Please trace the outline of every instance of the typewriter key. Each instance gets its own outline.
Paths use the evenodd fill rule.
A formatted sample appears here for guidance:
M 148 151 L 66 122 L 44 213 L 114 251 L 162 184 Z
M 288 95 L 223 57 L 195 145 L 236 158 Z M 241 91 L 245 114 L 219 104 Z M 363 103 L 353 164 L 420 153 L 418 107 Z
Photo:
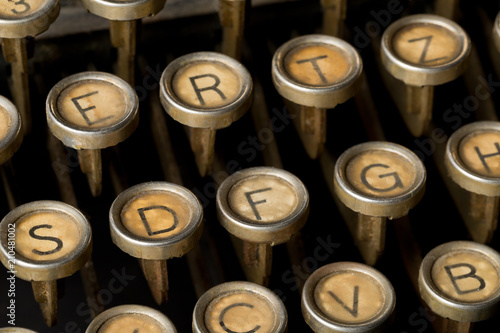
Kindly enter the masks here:
M 21 130 L 22 122 L 21 117 L 15 106 L 6 98 L 0 95 L 0 165 L 8 161 L 19 148 L 22 142 L 23 138 Z
M 338 38 L 322 35 L 309 35 L 296 38 L 284 44 L 275 52 L 272 63 L 272 76 L 275 87 L 282 97 L 296 105 L 288 109 L 292 111 L 299 106 L 298 116 L 293 119 L 305 149 L 311 158 L 317 158 L 322 152 L 326 138 L 326 109 L 331 109 L 353 97 L 360 87 L 362 68 L 362 61 L 357 51 L 349 44 Z
M 285 306 L 278 296 L 268 289 L 257 284 L 249 282 L 237 282 L 224 283 L 216 286 L 207 291 L 197 302 L 193 314 L 193 323 L 192 327 L 194 333 L 251 332 L 276 333 L 283 333 L 287 331 L 287 314 Z
M 135 332 L 140 333 L 144 332 L 153 333 L 177 333 L 177 330 L 169 318 L 159 311 L 142 305 L 120 305 L 107 310 L 97 316 L 90 324 L 85 332 L 88 333 L 110 333 Z
M 189 138 L 199 171 L 202 176 L 209 174 L 213 160 L 215 137 L 215 130 L 227 127 L 240 118 L 250 107 L 252 100 L 253 85 L 251 77 L 245 67 L 235 60 L 225 55 L 211 52 L 199 52 L 183 56 L 171 62 L 163 72 L 160 83 L 160 94 L 161 102 L 166 112 L 175 120 L 189 127 Z
M 84 72 L 64 78 L 52 88 L 47 98 L 46 107 L 48 125 L 53 135 L 59 139 L 66 146 L 77 150 L 81 169 L 87 176 L 91 191 L 94 196 L 100 195 L 102 188 L 102 174 L 101 149 L 116 145 L 129 137 L 138 125 L 138 98 L 131 86 L 121 79 L 111 74 L 99 72 Z
M 127 1 L 105 0 L 82 0 L 83 6 L 91 13 L 104 18 L 110 20 L 110 29 L 111 43 L 118 50 L 117 75 L 132 85 L 134 85 L 135 71 L 135 60 L 137 32 L 137 27 L 140 23 L 142 18 L 155 15 L 162 10 L 165 4 L 166 0 L 137 0 Z
M 464 210 L 462 215 L 473 240 L 482 243 L 490 242 L 497 225 L 500 190 L 500 122 L 488 121 L 481 121 L 464 126 L 451 135 L 447 144 L 445 156 L 445 165 L 449 175 L 454 182 L 460 186 L 460 190 L 468 192 L 463 197 L 463 202 L 456 202 Z
M 235 248 L 248 280 L 263 285 L 267 285 L 271 269 L 272 245 L 285 243 L 305 225 L 309 212 L 309 195 L 303 183 L 295 176 L 284 170 L 268 167 L 258 167 L 243 170 L 228 177 L 219 187 L 216 201 L 218 218 L 223 226 L 233 237 Z
M 90 259 L 92 243 L 91 228 L 86 218 L 75 208 L 62 202 L 50 201 L 36 201 L 17 207 L 5 216 L 0 223 L 0 260 L 10 273 L 26 281 L 31 281 L 35 299 L 40 305 L 47 326 L 55 325 L 57 318 L 57 280 L 74 274 Z
M 400 109 L 401 114 L 412 135 L 418 137 L 424 134 L 432 118 L 432 113 L 434 90 L 434 86 L 446 83 L 455 79 L 465 71 L 471 48 L 471 44 L 467 33 L 453 21 L 434 15 L 423 14 L 409 16 L 392 23 L 384 33 L 381 42 L 381 55 L 383 64 L 387 71 L 395 78 L 403 82 L 406 86 L 406 98 L 404 109 Z
M 493 26 L 493 30 L 492 34 L 493 40 L 496 48 L 500 53 L 500 12 L 499 12 L 496 17 Z
M 11 89 L 14 102 L 18 109 L 23 120 L 23 133 L 29 132 L 31 128 L 31 119 L 29 89 L 28 74 L 28 65 L 26 43 L 26 37 L 34 37 L 47 30 L 59 15 L 60 5 L 58 0 L 36 0 L 32 1 L 22 0 L 20 1 L 7 1 L 0 9 L 0 35 L 4 57 L 7 62 L 11 64 L 12 78 L 12 85 Z
M 130 188 L 121 193 L 112 204 L 109 215 L 111 235 L 113 241 L 121 250 L 138 259 L 155 301 L 159 304 L 167 301 L 168 291 L 167 259 L 182 256 L 191 250 L 201 237 L 202 230 L 203 212 L 200 202 L 191 192 L 181 186 L 165 182 L 152 182 L 137 185 Z
M 393 143 L 383 142 L 367 142 L 353 147 L 345 151 L 337 160 L 334 171 L 334 190 L 341 202 L 351 210 L 358 213 L 355 221 L 345 221 L 355 226 L 356 234 L 355 240 L 365 261 L 370 265 L 374 265 L 384 249 L 386 218 L 393 219 L 407 215 L 409 210 L 417 204 L 424 194 L 426 175 L 425 167 L 419 158 L 412 152 L 406 148 Z
M 6 328 L 0 328 L 0 333 L 38 333 L 36 332 L 28 329 L 17 327 L 8 327 Z
M 466 332 L 470 326 L 470 323 L 485 320 L 492 317 L 499 308 L 500 302 L 500 254 L 494 250 L 482 244 L 466 241 L 455 241 L 440 245 L 429 252 L 422 262 L 419 273 L 418 281 L 421 296 L 434 313 L 446 319 L 443 323 L 443 332 Z
M 307 280 L 302 293 L 302 312 L 306 322 L 315 333 L 348 332 L 354 333 L 375 332 L 381 332 L 389 323 L 395 308 L 396 297 L 394 290 L 388 279 L 378 271 L 366 265 L 352 262 L 339 262 L 320 267 Z

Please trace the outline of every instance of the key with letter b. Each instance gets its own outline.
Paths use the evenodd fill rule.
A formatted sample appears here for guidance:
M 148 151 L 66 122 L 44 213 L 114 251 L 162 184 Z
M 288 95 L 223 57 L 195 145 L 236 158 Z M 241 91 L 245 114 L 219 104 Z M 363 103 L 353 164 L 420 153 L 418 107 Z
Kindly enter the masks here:
M 302 312 L 305 320 L 315 333 L 347 332 L 358 333 L 380 332 L 390 324 L 396 301 L 394 289 L 388 279 L 382 274 L 373 268 L 363 264 L 351 262 L 338 262 L 321 267 L 315 271 L 306 281 L 302 294 Z
M 91 226 L 81 212 L 71 206 L 61 202 L 51 201 L 36 201 L 17 207 L 5 216 L 0 225 L 0 260 L 7 269 L 21 279 L 31 282 L 35 298 L 40 305 L 47 326 L 53 326 L 57 320 L 57 280 L 70 276 L 83 267 L 90 258 L 92 247 Z
M 443 244 L 430 251 L 423 260 L 419 272 L 418 282 L 421 296 L 434 313 L 444 318 L 442 330 L 443 333 L 461 333 L 470 332 L 471 322 L 481 321 L 490 318 L 500 309 L 500 254 L 487 246 L 477 243 L 466 241 L 456 241 Z

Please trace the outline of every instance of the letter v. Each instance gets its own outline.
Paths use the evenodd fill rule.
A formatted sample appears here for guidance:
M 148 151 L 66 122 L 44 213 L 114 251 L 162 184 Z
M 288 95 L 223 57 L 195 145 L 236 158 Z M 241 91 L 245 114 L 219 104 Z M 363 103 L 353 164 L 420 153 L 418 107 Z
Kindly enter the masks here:
M 359 286 L 355 286 L 354 288 L 353 303 L 352 309 L 350 308 L 340 299 L 332 292 L 328 290 L 329 295 L 333 298 L 347 311 L 354 317 L 358 317 L 358 312 L 359 292 Z

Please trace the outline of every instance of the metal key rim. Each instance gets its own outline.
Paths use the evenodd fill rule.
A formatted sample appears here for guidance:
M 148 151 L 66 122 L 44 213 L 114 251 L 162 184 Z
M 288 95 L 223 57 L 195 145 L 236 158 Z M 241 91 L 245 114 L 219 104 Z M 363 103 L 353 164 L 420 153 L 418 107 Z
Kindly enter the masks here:
M 60 5 L 59 0 L 47 0 L 47 3 L 39 10 L 31 14 L 18 19 L 0 18 L 0 22 L 1 38 L 17 38 L 34 37 L 47 30 L 50 26 L 58 17 L 60 10 Z
M 192 328 L 194 333 L 208 333 L 210 332 L 206 326 L 205 321 L 205 313 L 213 300 L 223 297 L 224 295 L 236 293 L 247 292 L 256 294 L 265 299 L 274 310 L 276 321 L 271 333 L 286 333 L 288 317 L 286 309 L 280 298 L 273 292 L 267 288 L 251 282 L 243 281 L 234 281 L 220 284 L 210 289 L 200 297 L 195 306 L 193 313 L 193 321 Z
M 462 322 L 475 322 L 488 319 L 494 315 L 500 308 L 500 285 L 495 293 L 486 299 L 479 302 L 462 302 L 451 298 L 443 294 L 434 283 L 431 274 L 434 263 L 441 257 L 452 252 L 475 252 L 480 254 L 489 259 L 491 264 L 500 270 L 500 254 L 493 249 L 483 244 L 477 243 L 470 241 L 453 241 L 438 246 L 430 251 L 424 258 L 420 267 L 418 281 L 420 292 L 423 299 L 429 306 L 433 312 L 443 317 Z
M 160 324 L 165 331 L 165 333 L 178 333 L 175 327 L 168 317 L 159 311 L 152 308 L 146 306 L 140 305 L 130 304 L 132 305 L 124 305 L 116 306 L 105 311 L 95 317 L 88 327 L 85 332 L 88 333 L 97 333 L 104 324 L 111 319 L 115 317 L 120 316 L 127 314 L 135 315 L 136 314 L 145 315 L 143 316 L 149 317 Z
M 162 10 L 167 0 L 132 0 L 124 1 L 102 0 L 82 0 L 82 3 L 86 10 L 95 15 L 111 20 L 121 21 L 138 20 L 149 16 L 153 16 Z
M 117 144 L 123 141 L 131 135 L 138 125 L 139 117 L 138 109 L 139 105 L 138 96 L 131 86 L 125 81 L 115 75 L 103 72 L 83 72 L 66 77 L 57 83 L 49 92 L 46 102 L 46 112 L 48 125 L 51 131 L 65 146 L 77 149 L 103 149 Z M 57 110 L 57 104 L 60 94 L 67 88 L 74 84 L 81 82 L 87 80 L 100 81 L 112 84 L 122 91 L 126 101 L 126 111 L 122 119 L 115 124 L 104 128 L 96 129 L 85 129 L 76 126 L 63 119 Z
M 0 141 L 0 165 L 4 163 L 9 160 L 20 147 L 23 140 L 23 134 L 21 133 L 22 125 L 22 121 L 21 116 L 14 104 L 10 100 L 0 95 L 0 105 L 6 112 L 10 118 L 11 124 L 6 135 L 3 140 Z
M 305 225 L 309 212 L 309 194 L 304 184 L 296 176 L 285 170 L 271 167 L 255 167 L 239 171 L 228 177 L 219 187 L 216 197 L 217 215 L 220 222 L 227 231 L 237 237 L 246 241 L 257 243 L 281 244 L 286 242 Z M 275 177 L 285 182 L 296 191 L 297 199 L 297 205 L 291 214 L 283 219 L 270 223 L 263 224 L 257 223 L 253 223 L 245 219 L 234 212 L 229 205 L 229 201 L 228 196 L 233 186 L 245 179 L 256 176 L 266 176 Z
M 163 72 L 160 81 L 160 100 L 166 112 L 175 120 L 187 126 L 198 128 L 209 128 L 213 130 L 219 129 L 227 127 L 240 118 L 248 111 L 252 102 L 253 88 L 253 82 L 249 72 L 241 63 L 226 55 L 214 52 L 196 52 L 179 57 L 170 63 Z M 241 90 L 237 98 L 229 104 L 221 107 L 213 108 L 201 108 L 188 105 L 181 101 L 176 95 L 172 86 L 172 81 L 176 73 L 182 68 L 193 62 L 216 62 L 231 69 L 240 79 L 241 85 Z
M 306 322 L 315 332 L 320 333 L 334 332 L 355 333 L 378 331 L 387 324 L 395 309 L 396 299 L 394 288 L 386 277 L 376 269 L 364 264 L 352 262 L 338 262 L 323 266 L 315 271 L 306 281 L 301 295 L 302 303 L 301 301 L 302 312 Z M 318 283 L 325 277 L 335 273 L 346 272 L 353 272 L 351 271 L 366 275 L 371 278 L 379 284 L 384 295 L 385 303 L 374 318 L 361 323 L 353 324 L 348 324 L 337 322 L 327 317 L 317 305 L 314 296 L 314 292 Z
M 71 252 L 60 258 L 54 260 L 42 261 L 38 261 L 26 258 L 19 253 L 15 252 L 15 264 L 16 276 L 27 281 L 48 281 L 60 279 L 71 275 L 80 269 L 90 258 L 92 250 L 92 234 L 90 225 L 85 216 L 77 209 L 63 202 L 45 200 L 43 201 L 36 201 L 19 206 L 7 214 L 0 223 L 0 234 L 2 246 L 0 246 L 0 259 L 5 267 L 9 268 L 9 258 L 8 249 L 6 245 L 8 240 L 8 225 L 14 223 L 25 216 L 42 211 L 55 212 L 68 215 L 75 223 L 79 229 L 81 237 L 76 247 Z
M 203 210 L 201 204 L 196 196 L 191 192 L 182 186 L 171 183 L 163 182 L 150 182 L 136 185 L 131 187 L 119 194 L 112 204 L 109 214 L 110 228 L 111 236 L 114 244 L 118 246 L 121 250 L 136 258 L 155 260 L 165 260 L 175 257 L 179 257 L 190 251 L 200 239 L 203 228 Z M 181 232 L 171 237 L 154 239 L 138 236 L 127 230 L 121 221 L 121 216 L 122 210 L 126 204 L 136 197 L 143 193 L 150 193 L 152 192 L 167 192 L 175 194 L 183 198 L 192 210 L 192 219 Z
M 323 35 L 307 35 L 292 39 L 278 48 L 273 57 L 272 64 L 272 78 L 275 87 L 284 98 L 300 105 L 322 108 L 332 108 L 339 104 L 343 103 L 355 95 L 359 89 L 361 84 L 361 76 L 363 68 L 362 60 L 359 54 L 353 46 L 339 38 Z M 352 64 L 351 69 L 344 79 L 337 83 L 323 86 L 313 86 L 299 83 L 290 77 L 284 66 L 284 60 L 289 52 L 296 48 L 308 45 L 320 45 L 323 44 L 332 46 L 343 51 L 345 57 L 349 59 Z
M 471 43 L 469 37 L 465 31 L 456 23 L 440 16 L 429 14 L 419 14 L 405 17 L 398 20 L 391 24 L 385 31 L 382 37 L 381 46 L 381 51 L 382 63 L 391 75 L 409 85 L 416 86 L 432 86 L 446 83 L 455 79 L 464 72 L 468 64 L 468 60 L 471 49 Z M 392 39 L 402 28 L 412 24 L 423 24 L 436 25 L 449 31 L 457 35 L 462 49 L 455 59 L 445 64 L 432 67 L 421 66 L 410 63 L 398 57 L 393 50 L 392 45 Z

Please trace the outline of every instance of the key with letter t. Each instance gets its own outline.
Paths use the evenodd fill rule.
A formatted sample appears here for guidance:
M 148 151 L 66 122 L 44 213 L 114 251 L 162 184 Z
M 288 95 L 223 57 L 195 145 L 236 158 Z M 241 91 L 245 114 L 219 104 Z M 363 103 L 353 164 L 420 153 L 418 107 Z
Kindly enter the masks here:
M 303 183 L 294 175 L 284 170 L 270 167 L 257 167 L 243 170 L 228 177 L 220 186 L 217 193 L 217 210 L 219 221 L 232 236 L 233 243 L 243 269 L 249 281 L 267 286 L 271 272 L 272 252 L 272 245 L 285 243 L 305 225 L 309 212 L 309 195 Z
M 46 107 L 48 125 L 53 135 L 59 139 L 66 146 L 77 150 L 81 169 L 87 176 L 89 185 L 93 196 L 99 196 L 102 190 L 102 172 L 101 149 L 116 145 L 129 137 L 136 128 L 139 120 L 138 109 L 139 104 L 137 94 L 127 82 L 111 74 L 100 72 L 84 72 L 64 78 L 52 88 L 47 98 Z
M 57 280 L 70 276 L 84 266 L 90 258 L 92 249 L 92 238 L 90 225 L 81 212 L 71 206 L 61 202 L 51 201 L 36 201 L 18 207 L 11 211 L 0 223 L 0 260 L 4 266 L 19 278 L 31 282 L 35 298 L 39 304 L 46 323 L 49 327 L 55 325 L 57 318 Z
M 170 63 L 164 71 L 160 81 L 160 99 L 165 110 L 172 118 L 188 127 L 190 144 L 194 153 L 200 175 L 204 176 L 210 173 L 213 161 L 215 138 L 215 130 L 230 126 L 232 122 L 236 121 L 249 109 L 252 100 L 253 84 L 249 73 L 244 66 L 237 61 L 225 55 L 211 52 L 199 52 L 183 56 Z
M 383 251 L 385 243 L 386 218 L 393 219 L 405 216 L 420 200 L 423 196 L 425 187 L 426 173 L 425 167 L 419 158 L 407 148 L 393 143 L 383 142 L 367 142 L 350 148 L 341 155 L 335 164 L 334 175 L 334 189 L 337 196 L 344 205 L 342 209 L 349 209 L 354 212 L 346 222 L 366 263 L 374 265 Z
M 405 84 L 405 91 L 402 95 L 394 89 L 391 93 L 406 125 L 413 136 L 418 137 L 424 134 L 431 120 L 434 97 L 434 86 L 449 82 L 460 76 L 466 69 L 471 48 L 469 37 L 463 29 L 453 21 L 435 15 L 424 14 L 405 17 L 391 24 L 383 34 L 381 48 L 382 63 L 391 76 L 397 79 L 397 84 Z
M 394 312 L 396 300 L 394 289 L 389 281 L 383 274 L 367 265 L 351 262 L 339 262 L 320 267 L 306 281 L 302 294 L 302 312 L 305 320 L 314 332 L 320 333 L 327 332 L 348 332 L 357 333 L 380 332 L 387 327 Z
M 88 333 L 178 333 L 170 319 L 161 312 L 152 308 L 140 305 L 120 305 L 107 310 L 98 315 L 89 325 L 85 332 Z
M 168 284 L 167 259 L 183 256 L 193 248 L 200 238 L 202 233 L 203 211 L 199 200 L 188 190 L 181 186 L 165 182 L 153 182 L 136 185 L 121 193 L 112 204 L 110 211 L 110 227 L 112 240 L 121 250 L 138 259 L 155 301 L 160 304 L 168 300 Z
M 500 122 L 488 121 L 470 123 L 462 127 L 451 135 L 446 146 L 445 165 L 450 177 L 458 186 L 453 197 L 472 238 L 476 242 L 485 243 L 490 242 L 497 226 L 500 198 Z
M 22 117 L 24 133 L 29 132 L 31 128 L 31 118 L 29 88 L 28 75 L 28 66 L 26 42 L 26 37 L 34 37 L 47 30 L 59 15 L 60 5 L 58 0 L 20 0 L 16 1 L 6 0 L 0 8 L 0 35 L 4 57 L 7 62 L 11 64 L 12 78 L 12 88 L 11 88 L 13 99 Z
M 338 38 L 322 35 L 310 35 L 296 38 L 284 44 L 275 52 L 272 63 L 272 76 L 274 85 L 279 93 L 288 103 L 290 111 L 295 113 L 294 122 L 306 151 L 311 158 L 316 158 L 322 153 L 326 137 L 326 109 L 331 109 L 353 97 L 359 89 L 361 81 L 362 61 L 357 51 L 348 43 Z
M 257 284 L 249 282 L 229 282 L 215 286 L 203 294 L 196 304 L 193 315 L 193 333 L 203 333 L 252 332 L 283 333 L 287 332 L 288 318 L 285 306 L 278 296 L 270 290 Z
M 444 318 L 442 329 L 441 333 L 468 333 L 471 328 L 471 323 L 491 318 L 500 308 L 500 254 L 487 246 L 478 243 L 467 241 L 456 241 L 443 244 L 430 251 L 423 260 L 419 272 L 418 282 L 421 296 L 434 313 Z

